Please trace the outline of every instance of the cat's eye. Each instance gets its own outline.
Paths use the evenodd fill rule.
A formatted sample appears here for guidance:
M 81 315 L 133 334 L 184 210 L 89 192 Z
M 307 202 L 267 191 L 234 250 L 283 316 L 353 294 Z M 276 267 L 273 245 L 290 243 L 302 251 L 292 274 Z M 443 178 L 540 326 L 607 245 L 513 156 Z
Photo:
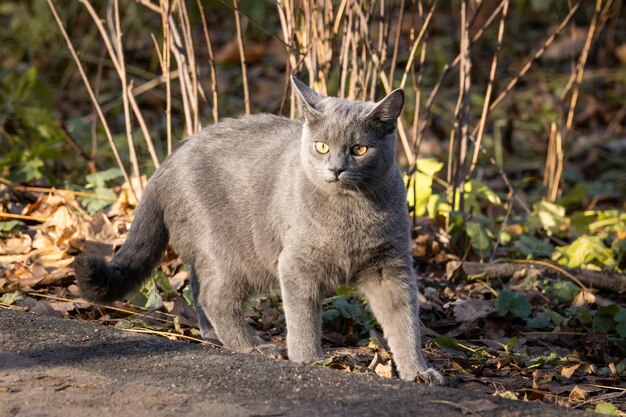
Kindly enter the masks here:
M 321 154 L 325 154 L 329 152 L 329 145 L 323 142 L 315 142 L 315 147 L 318 153 L 319 152 Z
M 353 154 L 357 156 L 362 156 L 367 152 L 368 148 L 367 146 L 359 145 L 358 144 L 353 146 L 352 147 L 351 149 Z

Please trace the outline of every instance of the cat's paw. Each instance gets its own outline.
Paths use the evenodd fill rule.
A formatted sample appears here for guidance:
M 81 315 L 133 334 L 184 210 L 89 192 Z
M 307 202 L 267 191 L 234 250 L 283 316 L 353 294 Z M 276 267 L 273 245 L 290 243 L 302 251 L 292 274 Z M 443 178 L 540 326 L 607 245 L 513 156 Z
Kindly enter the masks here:
M 281 350 L 275 345 L 270 343 L 264 343 L 262 344 L 258 344 L 253 347 L 248 349 L 244 351 L 244 353 L 261 355 L 268 358 L 277 359 L 284 359 L 284 355 L 283 355 Z
M 417 377 L 417 381 L 429 384 L 430 385 L 444 385 L 445 381 L 442 375 L 437 371 L 433 368 L 429 368 L 424 371 L 418 371 Z

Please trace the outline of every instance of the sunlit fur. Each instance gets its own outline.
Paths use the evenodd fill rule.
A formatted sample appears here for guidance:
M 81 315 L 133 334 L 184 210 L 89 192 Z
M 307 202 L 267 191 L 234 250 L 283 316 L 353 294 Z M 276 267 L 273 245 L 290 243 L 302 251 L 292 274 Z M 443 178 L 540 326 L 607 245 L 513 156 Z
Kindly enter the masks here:
M 148 183 L 126 242 L 109 263 L 94 257 L 78 257 L 75 269 L 81 290 L 88 299 L 110 301 L 139 286 L 157 262 L 169 240 L 192 270 L 192 281 L 203 338 L 217 338 L 230 349 L 241 351 L 271 351 L 274 347 L 259 340 L 243 319 L 243 308 L 250 294 L 259 289 L 280 288 L 286 317 L 288 356 L 296 362 L 309 362 L 321 358 L 321 309 L 323 298 L 342 284 L 354 285 L 363 293 L 382 326 L 401 377 L 410 380 L 420 376 L 430 382 L 441 383 L 442 377 L 427 365 L 421 352 L 416 279 L 412 267 L 410 228 L 401 173 L 395 162 L 395 125 L 404 101 L 403 91 L 397 89 L 379 103 L 357 102 L 319 96 L 299 81 L 293 79 L 303 118 L 295 121 L 280 116 L 262 115 L 231 119 L 210 126 L 185 140 L 166 160 Z M 363 156 L 355 156 L 350 150 L 356 143 L 369 148 Z M 321 155 L 315 148 L 315 141 L 327 142 L 330 151 Z

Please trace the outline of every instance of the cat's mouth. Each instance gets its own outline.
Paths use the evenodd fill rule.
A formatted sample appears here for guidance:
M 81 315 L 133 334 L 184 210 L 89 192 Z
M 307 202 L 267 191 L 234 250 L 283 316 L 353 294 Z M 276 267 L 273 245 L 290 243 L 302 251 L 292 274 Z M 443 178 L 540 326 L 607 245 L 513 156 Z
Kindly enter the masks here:
M 350 178 L 346 176 L 340 176 L 339 177 L 331 176 L 325 178 L 325 181 L 329 186 L 344 189 L 354 188 L 354 181 Z

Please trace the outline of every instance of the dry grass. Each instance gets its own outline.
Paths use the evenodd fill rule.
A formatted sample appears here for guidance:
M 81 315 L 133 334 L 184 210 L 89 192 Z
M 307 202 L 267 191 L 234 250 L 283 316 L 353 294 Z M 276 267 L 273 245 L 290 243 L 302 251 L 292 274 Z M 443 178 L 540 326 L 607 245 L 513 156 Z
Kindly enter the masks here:
M 449 134 L 448 159 L 448 193 L 451 205 L 462 212 L 464 183 L 475 176 L 481 165 L 480 154 L 485 154 L 489 165 L 495 165 L 495 160 L 483 146 L 483 138 L 493 125 L 490 115 L 532 70 L 533 66 L 570 24 L 581 8 L 581 2 L 571 4 L 568 12 L 535 53 L 531 54 L 514 76 L 498 76 L 498 58 L 507 40 L 507 28 L 510 11 L 508 0 L 497 3 L 489 10 L 485 2 L 460 0 L 458 10 L 445 10 L 450 15 L 457 15 L 459 26 L 451 36 L 459 46 L 458 55 L 441 69 L 439 79 L 432 85 L 424 85 L 424 68 L 429 62 L 429 40 L 433 17 L 443 10 L 437 0 L 392 1 L 324 0 L 276 0 L 276 19 L 280 25 L 279 35 L 250 18 L 236 1 L 223 0 L 223 4 L 231 8 L 240 58 L 243 90 L 243 112 L 252 113 L 246 47 L 246 33 L 244 21 L 260 27 L 284 45 L 286 53 L 283 93 L 278 110 L 295 118 L 294 96 L 290 92 L 288 78 L 290 74 L 308 74 L 308 83 L 323 94 L 334 94 L 351 99 L 374 100 L 398 86 L 412 89 L 414 101 L 411 121 L 400 118 L 398 132 L 402 147 L 401 159 L 415 171 L 424 137 L 432 122 L 432 109 L 449 74 L 457 70 L 459 77 L 456 105 Z M 200 9 L 201 25 L 191 27 L 188 7 L 201 7 L 201 1 L 167 0 L 131 0 L 158 16 L 162 26 L 152 28 L 144 35 L 151 37 L 161 71 L 147 87 L 162 90 L 167 102 L 165 110 L 167 154 L 173 147 L 173 112 L 183 122 L 185 135 L 193 134 L 208 120 L 201 120 L 201 108 L 209 104 L 213 123 L 218 120 L 218 69 L 215 64 L 211 33 L 204 10 Z M 138 90 L 128 72 L 120 17 L 129 1 L 112 0 L 99 14 L 90 0 L 79 0 L 95 26 L 120 83 L 128 155 L 121 159 L 106 118 L 90 80 L 54 8 L 54 0 L 47 0 L 64 35 L 124 177 L 138 196 L 141 192 L 141 162 L 136 152 L 133 132 L 138 124 L 153 165 L 157 168 L 160 163 L 149 129 L 136 98 Z M 564 160 L 564 145 L 571 133 L 575 108 L 592 44 L 611 15 L 612 0 L 597 0 L 594 14 L 589 22 L 586 41 L 560 99 L 565 110 L 546 130 L 546 164 L 544 178 L 547 199 L 555 201 L 559 193 Z M 496 32 L 496 43 L 486 85 L 476 85 L 472 79 L 472 50 L 481 45 L 485 33 Z M 480 109 L 474 109 L 469 97 L 474 90 L 484 90 L 484 99 Z M 210 78 L 211 94 L 206 97 L 201 80 Z M 501 167 L 496 166 L 509 188 L 509 198 L 513 198 L 512 188 Z M 200 50 L 206 50 L 207 61 L 197 59 Z M 96 160 L 96 147 L 92 147 L 90 158 Z M 123 159 L 130 162 L 130 171 L 124 166 Z M 497 21 L 497 31 L 491 27 Z

